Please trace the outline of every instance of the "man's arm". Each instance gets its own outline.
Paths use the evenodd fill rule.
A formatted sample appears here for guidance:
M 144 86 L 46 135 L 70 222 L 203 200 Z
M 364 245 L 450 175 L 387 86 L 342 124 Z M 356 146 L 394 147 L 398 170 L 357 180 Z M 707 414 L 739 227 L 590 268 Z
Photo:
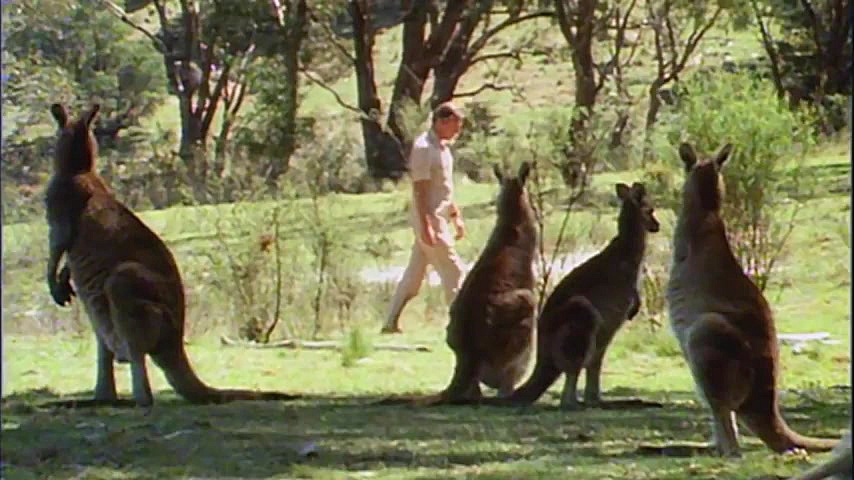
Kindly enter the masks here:
M 421 235 L 422 239 L 426 244 L 431 246 L 435 244 L 435 233 L 433 229 L 433 222 L 435 214 L 429 211 L 428 205 L 430 193 L 431 165 L 431 153 L 428 148 L 415 146 L 412 150 L 410 156 L 410 174 L 413 184 L 414 197 L 416 218 L 421 227 Z

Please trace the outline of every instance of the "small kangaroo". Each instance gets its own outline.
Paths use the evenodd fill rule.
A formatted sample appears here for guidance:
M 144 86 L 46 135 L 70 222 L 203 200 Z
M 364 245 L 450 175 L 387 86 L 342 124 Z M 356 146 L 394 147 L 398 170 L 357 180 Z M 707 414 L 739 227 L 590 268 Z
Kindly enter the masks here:
M 854 459 L 852 459 L 852 437 L 850 430 L 843 435 L 840 442 L 833 450 L 833 457 L 821 464 L 813 467 L 789 479 L 790 480 L 852 480 L 852 475 Z
M 640 300 L 637 285 L 641 264 L 645 253 L 647 233 L 658 233 L 660 226 L 643 184 L 635 182 L 631 187 L 621 182 L 616 185 L 616 195 L 622 203 L 618 219 L 618 233 L 603 250 L 574 269 L 560 281 L 544 305 L 537 324 L 538 342 L 536 366 L 529 379 L 507 399 L 509 404 L 529 404 L 535 402 L 555 381 L 561 372 L 565 373 L 565 383 L 560 401 L 561 408 L 573 410 L 580 407 L 576 394 L 577 381 L 582 367 L 586 370 L 585 406 L 601 405 L 600 380 L 602 362 L 607 348 L 619 328 L 639 312 Z
M 450 319 L 447 329 L 446 342 L 455 354 L 456 364 L 450 384 L 441 393 L 412 400 L 393 398 L 382 400 L 380 404 L 412 403 L 416 405 L 465 404 L 478 403 L 482 398 L 480 382 L 498 390 L 499 396 L 509 395 L 524 375 L 530 360 L 533 344 L 536 299 L 533 291 L 535 284 L 533 264 L 537 246 L 538 234 L 534 213 L 529 203 L 525 186 L 531 167 L 529 163 L 523 162 L 516 177 L 505 177 L 497 165 L 492 170 L 502 186 L 497 201 L 497 221 L 484 250 L 466 277 L 449 309 Z
M 236 400 L 290 400 L 299 396 L 275 392 L 257 392 L 245 390 L 217 390 L 206 385 L 198 378 L 191 367 L 184 348 L 185 299 L 182 280 L 173 256 L 161 239 L 124 205 L 118 201 L 101 177 L 94 170 L 98 147 L 90 128 L 99 111 L 98 103 L 72 122 L 62 104 L 52 104 L 51 112 L 59 128 L 54 161 L 54 173 L 46 191 L 46 213 L 49 230 L 49 257 L 47 267 L 47 282 L 54 301 L 61 306 L 70 303 L 73 296 L 79 297 L 96 333 L 98 351 L 96 384 L 93 401 L 52 402 L 61 406 L 127 405 L 117 399 L 114 377 L 114 361 L 131 364 L 133 401 L 140 407 L 152 407 L 153 398 L 146 370 L 145 355 L 150 355 L 177 393 L 192 403 L 218 403 Z M 63 254 L 66 258 L 66 265 L 58 269 Z
M 684 143 L 678 148 L 686 173 L 682 196 L 682 205 L 674 232 L 672 265 L 666 295 L 671 326 L 689 366 L 700 397 L 711 411 L 714 449 L 721 456 L 740 456 L 736 416 L 772 450 L 779 453 L 798 448 L 814 451 L 831 450 L 838 440 L 805 437 L 791 430 L 781 416 L 777 392 L 779 361 L 777 335 L 771 309 L 762 293 L 744 272 L 733 253 L 726 237 L 725 225 L 720 213 L 723 197 L 721 169 L 731 154 L 732 145 L 728 144 L 712 157 L 699 159 L 691 145 Z

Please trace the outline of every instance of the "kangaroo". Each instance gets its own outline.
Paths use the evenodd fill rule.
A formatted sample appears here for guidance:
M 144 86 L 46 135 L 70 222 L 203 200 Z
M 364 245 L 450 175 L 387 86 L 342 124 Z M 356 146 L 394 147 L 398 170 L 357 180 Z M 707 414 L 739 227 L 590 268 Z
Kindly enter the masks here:
M 530 360 L 533 344 L 536 301 L 533 289 L 535 285 L 533 263 L 538 241 L 538 233 L 533 210 L 528 201 L 525 185 L 531 168 L 529 163 L 523 162 L 516 177 L 505 177 L 496 164 L 493 171 L 501 186 L 497 202 L 497 221 L 485 248 L 463 282 L 457 295 L 449 308 L 450 320 L 446 330 L 446 343 L 454 353 L 456 364 L 450 384 L 440 393 L 423 398 L 402 400 L 423 406 L 445 404 L 465 404 L 478 403 L 482 398 L 480 382 L 498 390 L 499 396 L 508 396 L 524 375 Z M 380 404 L 401 403 L 401 399 L 385 399 Z
M 634 183 L 631 187 L 619 182 L 616 186 L 616 194 L 621 202 L 617 234 L 603 250 L 574 269 L 560 281 L 546 302 L 537 322 L 538 344 L 535 368 L 528 380 L 507 399 L 509 404 L 529 404 L 535 402 L 555 381 L 561 372 L 565 373 L 565 383 L 560 402 L 561 408 L 572 410 L 580 408 L 576 393 L 577 381 L 582 367 L 586 370 L 585 406 L 604 405 L 600 397 L 600 379 L 602 362 L 607 348 L 619 328 L 638 313 L 641 301 L 637 288 L 638 277 L 645 251 L 647 234 L 658 232 L 660 227 L 643 183 Z M 632 402 L 614 402 L 627 404 Z
M 290 400 L 299 396 L 275 392 L 257 392 L 246 390 L 220 390 L 209 387 L 195 375 L 184 348 L 185 299 L 182 280 L 173 256 L 162 240 L 122 203 L 116 199 L 104 181 L 94 170 L 98 147 L 90 128 L 99 111 L 98 103 L 73 122 L 62 104 L 52 104 L 51 112 L 59 128 L 54 161 L 54 172 L 46 192 L 46 215 L 49 228 L 49 258 L 47 264 L 47 283 L 53 300 L 60 306 L 68 305 L 73 297 L 79 297 L 91 322 L 97 338 L 97 377 L 93 401 L 53 402 L 61 406 L 126 405 L 117 396 L 114 378 L 114 361 L 130 364 L 134 403 L 141 407 L 152 407 L 153 399 L 145 363 L 147 353 L 163 371 L 168 381 L 178 394 L 193 403 L 218 403 L 236 400 Z M 64 254 L 67 263 L 59 270 L 59 263 Z
M 721 456 L 740 456 L 736 418 L 740 420 L 772 450 L 779 453 L 798 448 L 814 451 L 831 450 L 838 440 L 805 437 L 792 431 L 781 416 L 777 392 L 779 361 L 777 335 L 771 309 L 763 294 L 744 272 L 733 253 L 727 239 L 725 224 L 720 213 L 723 197 L 721 170 L 731 153 L 733 144 L 724 145 L 715 156 L 699 159 L 691 145 L 683 142 L 678 149 L 686 174 L 682 195 L 682 205 L 674 232 L 671 270 L 666 295 L 671 326 L 690 369 L 700 397 L 711 411 L 714 449 Z
M 834 480 L 851 480 L 854 460 L 852 458 L 852 441 L 851 430 L 843 435 L 841 440 L 837 446 L 833 449 L 833 454 L 832 458 L 821 464 L 813 467 L 789 479 L 790 480 L 821 480 L 825 479 Z

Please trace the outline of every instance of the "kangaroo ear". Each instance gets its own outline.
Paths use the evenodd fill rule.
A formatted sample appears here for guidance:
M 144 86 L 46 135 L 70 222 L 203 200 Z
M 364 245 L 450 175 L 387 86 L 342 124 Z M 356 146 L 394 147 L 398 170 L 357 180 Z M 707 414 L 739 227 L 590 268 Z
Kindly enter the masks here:
M 53 103 L 50 108 L 52 115 L 57 123 L 59 128 L 65 128 L 68 123 L 68 114 L 64 106 L 58 103 Z
M 686 171 L 691 169 L 695 165 L 697 161 L 697 157 L 693 147 L 689 143 L 683 142 L 679 147 L 679 153 L 680 157 L 684 164 Z
M 499 183 L 503 182 L 503 175 L 499 166 L 497 163 L 493 163 L 493 172 Z
M 629 186 L 623 183 L 616 183 L 616 193 L 619 199 L 624 201 L 630 198 L 631 190 Z
M 733 147 L 732 143 L 728 143 L 721 148 L 721 149 L 717 154 L 715 158 L 715 162 L 720 169 L 728 159 L 732 151 Z
M 641 200 L 646 194 L 645 185 L 641 182 L 633 182 L 631 189 L 634 195 L 637 200 Z
M 521 164 L 519 170 L 518 175 L 519 181 L 523 184 L 525 183 L 531 171 L 531 167 L 530 163 L 526 161 Z
M 94 120 L 97 116 L 100 110 L 100 105 L 96 103 L 92 107 L 85 117 L 85 121 L 88 128 L 90 128 Z

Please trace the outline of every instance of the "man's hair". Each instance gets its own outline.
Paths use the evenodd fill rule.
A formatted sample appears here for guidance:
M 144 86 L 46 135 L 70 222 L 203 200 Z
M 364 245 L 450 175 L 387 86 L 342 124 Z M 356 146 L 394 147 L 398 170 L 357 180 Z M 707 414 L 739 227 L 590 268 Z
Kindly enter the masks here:
M 442 120 L 454 117 L 461 119 L 464 118 L 460 110 L 450 102 L 444 102 L 439 105 L 433 110 L 432 115 L 432 122 L 434 123 L 439 120 Z

